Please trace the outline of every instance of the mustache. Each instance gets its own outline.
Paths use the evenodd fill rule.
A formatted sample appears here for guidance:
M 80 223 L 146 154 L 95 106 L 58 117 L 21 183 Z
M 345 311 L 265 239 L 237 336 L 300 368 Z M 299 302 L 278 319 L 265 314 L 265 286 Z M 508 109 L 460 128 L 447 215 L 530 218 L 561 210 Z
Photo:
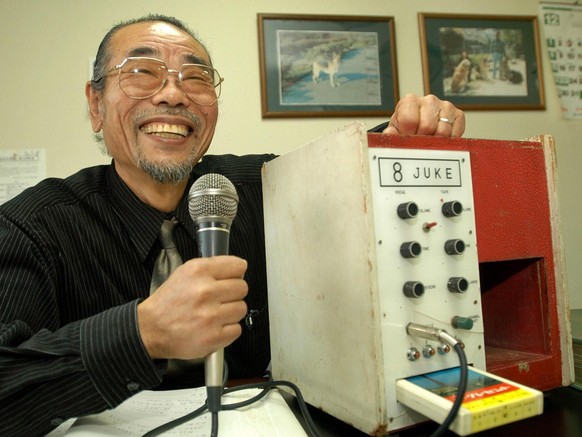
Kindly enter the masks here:
M 161 107 L 157 108 L 149 109 L 139 111 L 134 114 L 132 118 L 134 125 L 138 127 L 142 125 L 144 121 L 150 118 L 161 115 L 179 116 L 188 120 L 195 126 L 199 128 L 202 124 L 199 116 L 196 115 L 186 109 L 180 108 Z

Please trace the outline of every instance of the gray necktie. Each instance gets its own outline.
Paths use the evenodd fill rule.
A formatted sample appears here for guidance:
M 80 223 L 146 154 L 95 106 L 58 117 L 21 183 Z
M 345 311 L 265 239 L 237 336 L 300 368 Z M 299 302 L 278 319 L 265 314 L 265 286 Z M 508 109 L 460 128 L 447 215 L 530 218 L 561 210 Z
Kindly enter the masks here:
M 159 237 L 162 247 L 162 249 L 156 260 L 153 271 L 150 289 L 150 294 L 154 292 L 169 276 L 177 267 L 183 263 L 182 259 L 175 245 L 173 237 L 173 233 L 175 222 L 170 220 L 164 220 L 161 227 Z M 166 388 L 174 388 L 180 385 L 188 382 L 188 378 L 192 373 L 193 366 L 201 364 L 202 360 L 189 360 L 169 359 L 167 371 L 164 377 L 163 384 L 167 384 Z
M 169 276 L 177 267 L 183 263 L 182 259 L 175 245 L 173 238 L 174 222 L 170 220 L 164 220 L 160 230 L 159 239 L 162 245 L 162 249 L 155 263 L 150 288 L 150 294 L 154 292 Z

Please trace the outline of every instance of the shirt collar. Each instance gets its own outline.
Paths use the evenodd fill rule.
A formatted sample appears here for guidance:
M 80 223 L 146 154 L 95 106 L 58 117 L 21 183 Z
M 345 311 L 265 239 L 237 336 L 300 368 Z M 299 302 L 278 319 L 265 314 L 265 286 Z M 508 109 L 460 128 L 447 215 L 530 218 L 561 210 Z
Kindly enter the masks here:
M 107 192 L 113 209 L 121 221 L 140 257 L 144 262 L 157 239 L 162 222 L 168 215 L 144 203 L 130 190 L 117 173 L 113 164 L 109 168 L 106 178 L 108 188 Z M 180 223 L 178 226 L 183 226 L 191 237 L 195 237 L 194 225 L 188 213 L 187 194 L 193 180 L 190 180 L 183 196 L 174 214 Z

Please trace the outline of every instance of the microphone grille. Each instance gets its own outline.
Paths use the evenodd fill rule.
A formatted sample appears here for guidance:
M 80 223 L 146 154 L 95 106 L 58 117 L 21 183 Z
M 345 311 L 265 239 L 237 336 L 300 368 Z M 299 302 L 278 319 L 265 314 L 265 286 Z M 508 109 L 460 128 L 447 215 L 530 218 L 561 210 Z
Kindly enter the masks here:
M 195 222 L 198 218 L 209 217 L 220 217 L 232 221 L 236 215 L 238 202 L 238 196 L 235 188 L 231 181 L 223 175 L 214 173 L 210 173 L 202 176 L 194 182 L 189 192 L 188 198 L 190 215 Z

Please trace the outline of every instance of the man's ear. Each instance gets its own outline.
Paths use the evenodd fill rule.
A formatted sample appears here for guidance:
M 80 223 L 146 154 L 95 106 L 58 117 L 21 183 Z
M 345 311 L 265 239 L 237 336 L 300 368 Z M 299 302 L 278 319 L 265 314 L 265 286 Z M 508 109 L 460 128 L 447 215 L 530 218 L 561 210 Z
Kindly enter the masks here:
M 93 89 L 89 80 L 86 84 L 85 92 L 88 104 L 91 123 L 93 131 L 97 133 L 97 132 L 101 131 L 102 125 L 100 106 L 102 92 L 99 92 Z

